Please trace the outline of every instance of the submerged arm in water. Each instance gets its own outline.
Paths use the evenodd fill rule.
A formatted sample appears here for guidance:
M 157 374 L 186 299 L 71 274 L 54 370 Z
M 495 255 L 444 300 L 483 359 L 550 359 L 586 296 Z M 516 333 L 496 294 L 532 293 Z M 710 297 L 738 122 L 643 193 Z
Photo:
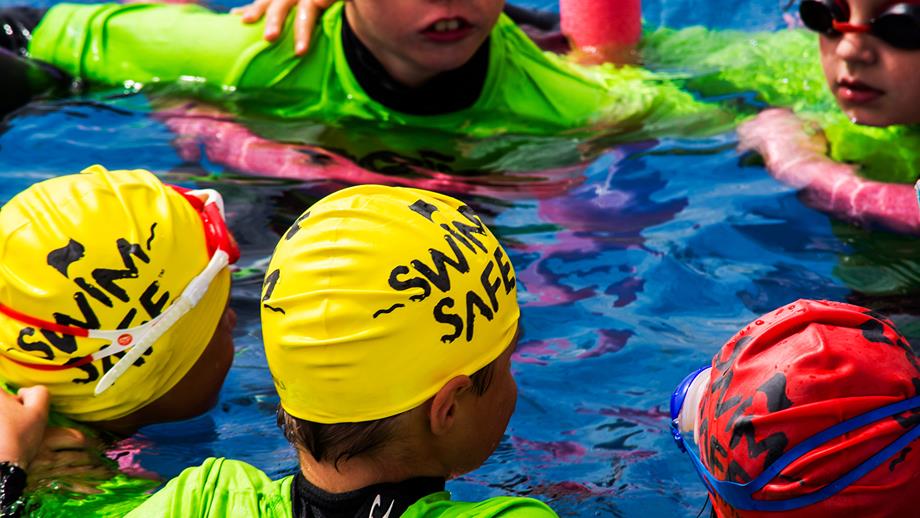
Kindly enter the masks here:
M 795 115 L 787 110 L 766 110 L 754 119 L 742 125 L 738 131 L 742 149 L 755 150 L 762 155 L 771 174 L 785 184 L 802 189 L 808 203 L 816 209 L 824 211 L 851 222 L 872 226 L 878 226 L 903 233 L 920 234 L 920 208 L 913 185 L 868 180 L 858 176 L 856 166 L 833 161 L 826 154 L 826 143 L 820 134 L 809 134 Z

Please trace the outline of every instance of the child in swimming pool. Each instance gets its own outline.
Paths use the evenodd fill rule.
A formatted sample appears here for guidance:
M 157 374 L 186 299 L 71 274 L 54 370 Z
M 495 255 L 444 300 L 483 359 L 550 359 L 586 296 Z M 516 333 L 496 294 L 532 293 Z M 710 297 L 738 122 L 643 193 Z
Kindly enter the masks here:
M 202 466 L 188 469 L 128 516 L 402 516 L 407 517 L 504 516 L 551 517 L 556 515 L 540 501 L 524 498 L 498 497 L 479 502 L 455 502 L 444 489 L 445 479 L 476 469 L 497 448 L 515 406 L 517 390 L 511 370 L 511 357 L 518 339 L 519 317 L 514 270 L 498 241 L 472 210 L 455 199 L 422 190 L 367 185 L 344 189 L 312 205 L 290 228 L 276 247 L 263 287 L 262 322 L 267 361 L 281 401 L 277 420 L 299 455 L 300 473 L 274 482 L 251 465 L 226 459 L 208 459 Z
M 278 46 L 264 42 L 262 26 L 243 26 L 235 16 L 216 14 L 196 6 L 144 5 L 89 5 L 59 4 L 52 7 L 30 33 L 29 55 L 91 82 L 109 84 L 164 82 L 187 82 L 212 101 L 237 91 L 234 101 L 248 112 L 286 118 L 311 118 L 341 124 L 353 119 L 477 136 L 511 133 L 546 135 L 599 123 L 630 131 L 642 126 L 699 114 L 711 115 L 714 109 L 692 102 L 692 97 L 646 71 L 633 68 L 601 71 L 582 68 L 540 51 L 501 11 L 503 0 L 479 0 L 449 6 L 420 0 L 388 2 L 358 0 L 334 4 L 325 12 L 313 36 L 311 52 L 302 59 L 294 55 L 292 28 L 282 32 Z M 675 132 L 684 131 L 684 125 L 676 122 L 668 127 Z
M 920 121 L 917 105 L 920 77 L 917 51 L 894 46 L 867 32 L 849 32 L 844 36 L 824 35 L 820 57 L 830 85 L 846 113 L 860 124 L 892 126 L 885 130 L 861 127 L 833 114 L 838 113 L 821 84 L 818 54 L 811 50 L 812 38 L 796 30 L 762 35 L 731 31 L 709 32 L 697 28 L 680 31 L 662 30 L 646 34 L 641 51 L 647 66 L 688 69 L 702 76 L 689 80 L 689 88 L 714 96 L 749 89 L 758 90 L 770 104 L 794 106 L 809 120 L 819 120 L 832 140 L 831 154 L 836 160 L 860 163 L 860 177 L 853 166 L 839 164 L 826 157 L 827 144 L 821 134 L 809 129 L 788 112 L 767 111 L 739 129 L 742 149 L 753 149 L 763 153 L 771 172 L 780 180 L 805 189 L 813 205 L 852 221 L 881 226 L 901 232 L 920 233 L 920 213 L 909 185 L 891 185 L 892 181 L 914 182 L 920 175 L 920 162 L 905 139 L 920 145 L 914 126 Z M 252 22 L 267 12 L 266 34 L 273 37 L 280 32 L 285 13 L 295 3 L 291 0 L 260 0 L 242 10 L 244 21 Z M 297 18 L 293 21 L 299 49 L 303 49 L 319 9 L 330 4 L 329 0 L 299 1 Z M 802 11 L 811 24 L 830 23 L 834 15 L 844 22 L 851 17 L 829 0 L 805 0 Z M 917 31 L 915 15 L 900 9 L 890 10 L 879 26 L 886 24 L 889 31 Z M 884 7 L 879 0 L 857 0 L 852 17 L 851 30 L 866 31 L 860 21 Z M 855 78 L 853 69 L 884 83 L 884 89 L 867 90 L 862 84 L 846 85 Z M 564 6 L 571 12 L 599 8 L 591 1 L 570 1 Z M 583 29 L 601 35 L 603 27 L 591 26 L 592 17 L 579 17 Z M 597 17 L 595 24 L 609 24 L 611 16 Z M 834 32 L 830 26 L 815 29 Z
M 679 448 L 689 453 L 694 466 L 707 487 L 716 517 L 757 517 L 870 516 L 882 518 L 916 515 L 914 502 L 908 496 L 920 487 L 920 450 L 918 446 L 920 403 L 920 359 L 889 320 L 861 307 L 835 302 L 800 300 L 758 318 L 729 340 L 708 365 L 688 376 L 675 391 L 671 404 L 672 431 Z M 687 444 L 691 434 L 699 448 Z
M 212 407 L 233 358 L 232 331 L 237 317 L 228 305 L 230 280 L 228 265 L 238 257 L 236 246 L 226 228 L 220 195 L 213 191 L 190 191 L 166 186 L 145 170 L 109 172 L 97 165 L 78 174 L 58 177 L 35 184 L 12 198 L 0 211 L 0 380 L 7 387 L 46 386 L 55 413 L 106 431 L 127 435 L 144 425 L 193 417 Z
M 886 2 L 882 0 L 803 0 L 798 7 L 806 26 L 819 33 L 818 42 L 809 31 L 791 30 L 760 34 L 735 31 L 707 31 L 697 27 L 678 31 L 663 29 L 644 35 L 643 55 L 650 66 L 690 72 L 687 87 L 708 96 L 753 91 L 768 105 L 789 108 L 795 111 L 766 110 L 739 128 L 740 148 L 758 151 L 763 156 L 771 173 L 783 182 L 802 188 L 811 205 L 851 221 L 908 233 L 920 233 L 920 212 L 910 185 L 920 178 L 920 131 L 916 131 L 920 122 L 920 55 L 917 38 L 920 28 L 916 8 L 907 3 Z
M 916 6 L 873 0 L 841 2 L 806 0 L 800 4 L 801 19 L 818 35 L 816 44 L 813 34 L 785 31 L 772 39 L 787 38 L 789 45 L 779 46 L 763 40 L 762 50 L 747 47 L 756 57 L 747 77 L 772 78 L 774 85 L 752 84 L 770 104 L 793 107 L 795 112 L 776 109 L 765 111 L 738 129 L 741 147 L 761 153 L 772 176 L 801 190 L 806 203 L 849 222 L 914 235 L 920 233 L 920 211 L 913 185 L 920 177 L 920 20 Z M 885 233 L 865 232 L 835 223 L 835 232 L 848 247 L 834 273 L 856 292 L 871 296 L 906 296 L 902 301 L 894 300 L 892 310 L 914 312 L 912 300 L 918 286 L 916 242 Z M 743 86 L 751 83 L 731 72 L 715 74 Z M 772 55 L 789 57 L 786 65 L 778 64 Z
M 211 407 L 232 359 L 232 329 L 236 317 L 227 304 L 229 293 L 229 264 L 239 256 L 223 220 L 220 196 L 214 191 L 182 192 L 164 185 L 146 171 L 108 171 L 97 165 L 80 174 L 58 177 L 34 185 L 11 199 L 0 212 L 0 338 L 5 344 L 0 353 L 0 379 L 15 386 L 47 385 L 55 411 L 110 431 L 128 433 L 145 424 L 188 418 Z
M 856 123 L 873 126 L 907 125 L 920 124 L 920 22 L 920 11 L 909 2 L 901 3 L 884 0 L 850 0 L 846 2 L 832 2 L 828 0 L 804 0 L 799 11 L 808 28 L 819 33 L 821 61 L 828 84 L 842 110 Z
M 858 166 L 840 164 L 826 155 L 827 141 L 822 133 L 809 128 L 788 111 L 769 110 L 739 129 L 742 148 L 756 150 L 763 156 L 772 174 L 782 181 L 804 188 L 821 208 L 868 224 L 879 223 L 895 230 L 913 233 L 920 232 L 920 213 L 912 186 L 893 182 L 915 182 L 920 168 L 920 161 L 912 149 L 920 122 L 920 10 L 907 3 L 894 3 L 881 0 L 851 0 L 845 3 L 826 0 L 804 0 L 800 10 L 807 27 L 819 33 L 820 58 L 827 85 L 843 113 L 855 124 L 888 128 L 883 130 L 864 129 L 865 137 L 837 143 L 835 147 L 875 147 L 874 152 L 885 158 L 878 166 L 889 169 L 876 174 L 876 181 L 858 177 Z M 899 174 L 898 169 L 910 171 Z

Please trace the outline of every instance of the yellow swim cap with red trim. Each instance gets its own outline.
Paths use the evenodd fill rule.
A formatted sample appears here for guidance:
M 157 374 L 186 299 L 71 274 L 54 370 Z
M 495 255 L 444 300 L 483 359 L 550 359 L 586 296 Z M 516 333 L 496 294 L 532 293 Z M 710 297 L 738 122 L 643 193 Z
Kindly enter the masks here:
M 48 385 L 54 409 L 72 418 L 87 421 L 112 420 L 130 414 L 165 394 L 188 372 L 209 343 L 225 306 L 229 291 L 229 270 L 222 268 L 200 301 L 147 350 L 109 389 L 94 397 L 96 384 L 124 353 L 67 368 L 60 367 L 88 358 L 112 342 L 107 340 L 74 336 L 23 321 L 22 315 L 47 322 L 79 328 L 113 330 L 140 325 L 166 310 L 181 295 L 188 283 L 210 263 L 202 217 L 196 208 L 179 192 L 162 184 L 153 174 L 142 170 L 110 172 L 95 165 L 78 174 L 59 177 L 35 184 L 11 199 L 0 211 L 0 302 L 7 312 L 0 315 L 0 380 L 19 386 Z
M 294 417 L 321 423 L 361 422 L 389 417 L 416 407 L 434 395 L 452 376 L 471 374 L 495 360 L 515 337 L 519 316 L 514 269 L 497 239 L 470 207 L 451 197 L 416 189 L 366 185 L 344 189 L 319 201 L 302 214 L 277 245 L 263 288 L 262 321 L 266 355 L 283 408 Z

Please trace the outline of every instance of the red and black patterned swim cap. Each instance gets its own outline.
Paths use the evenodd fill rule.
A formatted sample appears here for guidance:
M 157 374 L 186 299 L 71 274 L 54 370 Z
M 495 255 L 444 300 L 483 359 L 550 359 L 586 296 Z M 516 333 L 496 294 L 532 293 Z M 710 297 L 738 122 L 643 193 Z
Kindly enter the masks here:
M 717 478 L 743 483 L 753 479 L 780 456 L 801 441 L 836 424 L 875 409 L 918 395 L 920 384 L 920 361 L 906 340 L 888 319 L 861 307 L 836 302 L 800 300 L 756 319 L 730 339 L 713 359 L 710 384 L 699 410 L 700 452 L 704 464 Z M 710 495 L 718 517 L 804 517 L 825 516 L 896 517 L 917 515 L 917 505 L 909 495 L 920 494 L 920 443 L 915 441 L 865 476 L 827 500 L 793 511 L 774 513 L 735 510 L 715 495 Z M 765 500 L 783 500 L 809 494 L 840 478 L 920 422 L 920 411 L 915 410 L 877 421 L 819 446 L 792 463 L 753 497 Z

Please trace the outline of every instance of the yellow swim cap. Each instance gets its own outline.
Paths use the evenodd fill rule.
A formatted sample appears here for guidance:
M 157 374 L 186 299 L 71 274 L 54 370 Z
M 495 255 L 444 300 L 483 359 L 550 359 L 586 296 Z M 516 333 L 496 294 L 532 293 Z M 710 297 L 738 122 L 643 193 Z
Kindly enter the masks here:
M 95 354 L 113 341 L 60 334 L 45 324 L 30 325 L 22 316 L 71 327 L 112 330 L 137 326 L 168 310 L 193 279 L 209 265 L 208 245 L 200 212 L 181 193 L 162 184 L 154 175 L 142 170 L 110 172 L 95 165 L 78 174 L 59 177 L 33 185 L 9 201 L 0 211 L 0 301 L 6 313 L 0 314 L 0 379 L 19 386 L 48 385 L 55 410 L 78 420 L 95 421 L 114 419 L 134 412 L 165 394 L 189 371 L 211 339 L 228 298 L 230 280 L 228 268 L 222 268 L 196 306 L 164 333 L 134 364 L 124 363 L 127 369 L 111 388 L 94 397 L 97 383 L 125 353 L 120 353 L 70 368 L 60 368 Z M 13 319 L 11 311 L 22 315 Z
M 321 423 L 359 422 L 386 418 L 416 407 L 435 394 L 452 376 L 469 375 L 492 362 L 509 345 L 516 332 L 519 315 L 513 267 L 496 238 L 469 207 L 451 197 L 416 189 L 366 185 L 344 189 L 317 202 L 296 221 L 276 247 L 263 288 L 262 322 L 266 356 L 283 408 L 294 417 Z

